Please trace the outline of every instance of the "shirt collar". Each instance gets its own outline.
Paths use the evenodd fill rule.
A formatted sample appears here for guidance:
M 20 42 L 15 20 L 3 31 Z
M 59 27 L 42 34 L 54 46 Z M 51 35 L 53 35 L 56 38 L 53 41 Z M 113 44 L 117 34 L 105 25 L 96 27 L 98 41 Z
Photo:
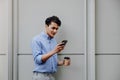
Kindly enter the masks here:
M 41 34 L 42 34 L 42 36 L 49 40 L 54 39 L 48 35 L 44 30 Z

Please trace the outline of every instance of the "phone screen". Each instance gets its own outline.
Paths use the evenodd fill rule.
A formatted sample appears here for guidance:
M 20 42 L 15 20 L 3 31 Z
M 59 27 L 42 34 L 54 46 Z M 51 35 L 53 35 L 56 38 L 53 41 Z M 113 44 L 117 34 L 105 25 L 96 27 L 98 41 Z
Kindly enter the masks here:
M 68 41 L 67 40 L 63 40 L 62 43 L 62 45 L 66 45 L 66 44 Z

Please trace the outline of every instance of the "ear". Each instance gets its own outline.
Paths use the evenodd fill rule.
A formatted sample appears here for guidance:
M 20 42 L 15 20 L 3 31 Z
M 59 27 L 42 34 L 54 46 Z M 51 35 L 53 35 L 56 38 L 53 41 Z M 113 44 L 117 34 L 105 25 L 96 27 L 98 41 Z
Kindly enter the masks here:
M 45 27 L 49 27 L 46 23 Z

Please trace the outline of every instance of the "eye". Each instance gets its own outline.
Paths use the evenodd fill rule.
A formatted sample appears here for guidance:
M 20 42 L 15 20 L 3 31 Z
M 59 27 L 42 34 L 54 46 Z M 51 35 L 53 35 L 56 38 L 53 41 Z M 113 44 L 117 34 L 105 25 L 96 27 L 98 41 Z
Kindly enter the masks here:
M 58 28 L 53 27 L 50 29 L 57 30 L 58 30 Z
M 52 29 L 55 29 L 55 27 L 52 27 Z
M 54 28 L 57 30 L 58 30 L 58 28 Z

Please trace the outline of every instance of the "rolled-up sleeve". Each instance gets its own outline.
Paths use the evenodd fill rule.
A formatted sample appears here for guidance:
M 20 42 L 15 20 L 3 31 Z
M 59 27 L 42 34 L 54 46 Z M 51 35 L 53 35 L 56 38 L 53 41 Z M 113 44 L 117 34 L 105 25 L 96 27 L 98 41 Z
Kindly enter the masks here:
M 40 41 L 39 43 L 36 39 L 33 39 L 32 42 L 32 52 L 34 60 L 36 64 L 42 64 L 42 58 L 41 60 L 42 56 L 41 45 Z

